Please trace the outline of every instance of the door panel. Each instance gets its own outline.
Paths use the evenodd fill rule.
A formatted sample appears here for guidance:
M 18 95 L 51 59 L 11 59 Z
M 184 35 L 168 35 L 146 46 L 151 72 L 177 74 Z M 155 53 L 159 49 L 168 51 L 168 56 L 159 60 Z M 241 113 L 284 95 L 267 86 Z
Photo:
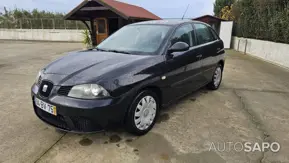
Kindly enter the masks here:
M 197 57 L 193 57 L 197 51 L 196 49 L 191 48 L 191 49 L 185 52 L 181 52 L 173 53 L 172 56 L 174 58 L 167 59 L 165 67 L 165 72 L 163 76 L 165 76 L 167 80 L 163 80 L 163 84 L 166 88 L 163 93 L 164 95 L 164 101 L 168 101 L 168 102 L 185 95 L 186 94 L 190 92 L 192 92 L 192 90 L 196 88 L 200 81 L 198 80 L 201 76 L 201 73 L 199 72 L 201 67 L 201 63 L 200 63 L 198 58 Z
M 99 19 L 95 19 L 96 31 L 97 32 L 96 35 L 97 44 L 101 43 L 102 41 L 108 37 L 108 29 L 107 20 L 104 18 L 97 18 Z
M 202 47 L 203 52 L 202 67 L 204 78 L 205 78 L 207 82 L 211 81 L 214 71 L 216 67 L 217 62 L 216 55 L 216 49 L 217 42 L 212 42 L 207 44 Z
M 224 51 L 223 44 L 221 40 L 218 40 L 213 42 L 206 48 L 204 48 L 206 52 L 206 57 L 203 61 L 202 66 L 203 66 L 204 74 L 205 78 L 209 81 L 211 81 L 213 74 L 217 65 L 220 60 L 221 55 L 225 52 Z
M 179 83 L 183 85 L 184 91 L 182 92 L 188 93 L 199 88 L 204 83 L 204 79 L 202 76 L 202 72 L 201 67 L 202 69 L 202 63 L 199 56 L 201 56 L 201 53 L 200 48 L 196 47 L 192 47 L 190 50 L 190 52 L 184 56 L 184 59 L 186 63 L 186 66 L 184 72 L 184 79 L 180 82 Z
M 164 73 L 162 76 L 163 79 L 165 76 L 165 80 L 162 81 L 163 89 L 163 95 L 164 102 L 168 103 L 173 100 L 177 98 L 182 95 L 182 87 L 178 83 L 184 79 L 184 73 L 186 65 L 184 61 L 183 54 L 185 53 L 181 52 L 177 52 L 179 53 L 175 53 L 166 56 L 166 61 L 164 69 Z

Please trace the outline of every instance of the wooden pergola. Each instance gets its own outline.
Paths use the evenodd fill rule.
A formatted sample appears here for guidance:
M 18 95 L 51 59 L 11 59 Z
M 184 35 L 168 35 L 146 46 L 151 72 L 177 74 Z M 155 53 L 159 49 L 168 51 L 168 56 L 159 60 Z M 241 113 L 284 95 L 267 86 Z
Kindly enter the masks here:
M 100 43 L 100 41 L 97 42 L 97 36 L 99 32 L 97 31 L 95 23 L 96 19 L 100 18 L 104 19 L 108 22 L 107 26 L 107 36 L 111 34 L 117 30 L 125 25 L 136 22 L 144 21 L 149 20 L 156 20 L 160 19 L 159 17 L 141 7 L 113 0 L 84 0 L 84 1 L 67 14 L 64 18 L 67 20 L 75 20 L 82 21 L 86 26 L 90 33 L 93 46 L 94 46 Z

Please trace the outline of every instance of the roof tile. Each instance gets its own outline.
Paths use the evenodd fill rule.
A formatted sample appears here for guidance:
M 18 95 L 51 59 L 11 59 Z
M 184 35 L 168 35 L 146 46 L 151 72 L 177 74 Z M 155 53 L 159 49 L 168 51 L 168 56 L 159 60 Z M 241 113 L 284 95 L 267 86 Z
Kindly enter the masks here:
M 102 0 L 102 1 L 116 10 L 121 13 L 128 17 L 133 18 L 139 18 L 150 19 L 157 20 L 161 19 L 161 18 L 150 12 L 141 7 L 133 5 L 118 1 L 112 0 Z

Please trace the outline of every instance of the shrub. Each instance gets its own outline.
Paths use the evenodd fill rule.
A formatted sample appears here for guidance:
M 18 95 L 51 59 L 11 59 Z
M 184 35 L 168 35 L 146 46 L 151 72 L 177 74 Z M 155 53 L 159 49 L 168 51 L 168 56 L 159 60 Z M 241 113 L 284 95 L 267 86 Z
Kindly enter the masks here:
M 90 37 L 90 32 L 87 30 L 83 30 L 82 33 L 83 37 L 83 41 L 82 41 L 84 45 L 88 48 L 92 47 L 92 43 Z
M 278 42 L 285 43 L 289 43 L 289 1 L 279 0 L 240 0 L 235 2 L 234 7 L 235 24 L 233 32 L 234 35 L 241 37 L 253 38 Z

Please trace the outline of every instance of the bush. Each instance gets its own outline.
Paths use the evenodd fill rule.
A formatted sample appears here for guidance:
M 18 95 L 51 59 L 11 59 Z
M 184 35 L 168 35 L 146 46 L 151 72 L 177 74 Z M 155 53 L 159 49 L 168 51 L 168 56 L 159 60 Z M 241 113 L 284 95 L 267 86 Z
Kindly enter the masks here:
M 83 37 L 83 41 L 82 42 L 87 48 L 91 48 L 92 46 L 92 44 L 90 36 L 90 32 L 87 30 L 83 30 L 82 33 Z
M 243 37 L 259 39 L 272 41 L 284 43 L 289 43 L 289 2 L 281 0 L 240 0 L 235 2 L 234 7 L 235 21 L 235 25 L 233 30 L 233 34 L 239 37 Z

